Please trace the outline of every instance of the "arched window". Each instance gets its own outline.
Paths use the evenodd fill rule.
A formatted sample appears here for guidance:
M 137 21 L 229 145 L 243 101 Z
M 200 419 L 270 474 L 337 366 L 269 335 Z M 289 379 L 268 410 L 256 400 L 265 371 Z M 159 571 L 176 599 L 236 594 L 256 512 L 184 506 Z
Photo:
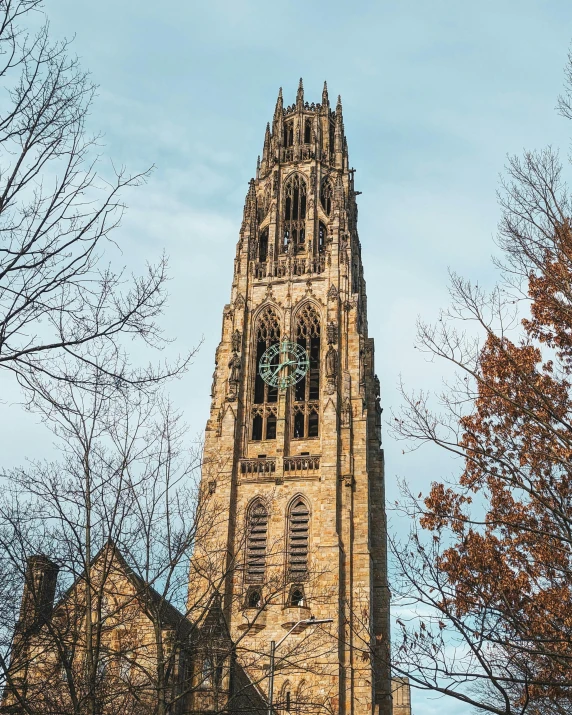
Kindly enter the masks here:
M 281 688 L 278 705 L 278 710 L 284 713 L 290 713 L 292 710 L 292 690 L 290 682 L 286 681 Z
M 286 251 L 289 245 L 294 253 L 305 250 L 305 232 L 306 204 L 307 190 L 306 183 L 300 175 L 295 174 L 288 179 L 285 185 L 284 192 L 284 206 L 283 237 L 282 250 Z
M 260 360 L 265 351 L 273 344 L 280 342 L 280 325 L 278 317 L 273 307 L 269 306 L 261 313 L 256 326 L 256 358 L 253 402 L 251 439 L 255 441 L 276 439 L 276 421 L 277 413 L 276 406 L 278 395 L 278 390 L 264 382 L 259 372 L 259 366 Z M 274 357 L 278 365 L 279 354 Z
M 247 593 L 246 602 L 246 608 L 262 608 L 262 592 L 260 587 L 255 586 L 249 588 Z
M 331 212 L 332 206 L 332 189 L 330 181 L 327 178 L 322 181 L 320 193 L 320 199 L 324 212 L 329 216 Z
M 293 406 L 293 420 L 292 435 L 294 439 L 299 439 L 319 436 L 319 407 L 320 385 L 320 318 L 312 303 L 307 303 L 298 311 L 296 323 L 296 342 L 305 349 L 310 359 L 310 368 L 306 375 L 295 387 L 295 398 Z
M 291 607 L 302 607 L 306 606 L 305 597 L 303 586 L 299 585 L 296 585 L 291 588 L 288 600 L 288 605 Z
M 311 141 L 312 121 L 309 117 L 305 119 L 304 132 L 304 143 L 308 145 Z
M 245 575 L 247 582 L 262 582 L 264 578 L 266 562 L 267 538 L 268 524 L 268 512 L 264 504 L 261 500 L 257 500 L 250 506 L 247 516 L 246 570 Z
M 298 583 L 308 578 L 309 533 L 309 525 L 310 515 L 308 505 L 302 497 L 297 497 L 291 504 L 288 516 L 288 551 L 287 555 L 288 565 L 288 579 Z
M 294 126 L 293 121 L 289 121 L 284 123 L 283 133 L 283 143 L 284 147 L 289 147 L 293 146 L 294 140 Z

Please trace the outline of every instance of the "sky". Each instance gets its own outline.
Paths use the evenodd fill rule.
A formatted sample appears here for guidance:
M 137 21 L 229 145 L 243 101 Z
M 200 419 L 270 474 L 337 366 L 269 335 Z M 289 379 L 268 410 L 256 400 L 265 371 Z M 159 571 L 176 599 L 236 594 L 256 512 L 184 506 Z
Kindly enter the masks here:
M 567 158 L 570 128 L 555 110 L 572 33 L 572 4 L 565 0 L 483 0 L 478 3 L 448 1 L 234 0 L 110 1 L 49 0 L 49 16 L 54 37 L 75 37 L 74 48 L 100 88 L 89 121 L 91 130 L 103 133 L 102 161 L 138 171 L 155 166 L 149 183 L 124 195 L 129 207 L 117 236 L 127 268 L 137 271 L 165 251 L 170 258 L 170 299 L 162 325 L 174 341 L 168 350 L 182 352 L 203 340 L 189 373 L 171 389 L 194 436 L 202 431 L 209 413 L 209 388 L 225 303 L 229 300 L 234 254 L 246 192 L 262 147 L 266 122 L 271 120 L 279 86 L 283 87 L 285 104 L 293 103 L 299 78 L 303 77 L 307 101 L 320 101 L 323 81 L 327 80 L 331 97 L 342 95 L 346 133 L 359 196 L 359 229 L 368 295 L 369 330 L 376 342 L 376 370 L 381 382 L 384 418 L 399 408 L 398 380 L 411 388 L 440 389 L 444 366 L 426 361 L 414 347 L 416 318 L 433 321 L 447 304 L 448 268 L 487 286 L 496 280 L 491 258 L 499 213 L 496 194 L 507 156 L 552 144 Z M 0 408 L 4 429 L 4 465 L 51 454 L 51 437 L 33 416 L 16 405 L 18 393 L 4 380 Z M 427 448 L 408 455 L 385 431 L 388 501 L 397 498 L 397 479 L 405 479 L 415 490 L 426 491 L 432 480 L 453 475 L 458 466 Z M 414 693 L 414 715 L 469 715 L 462 706 Z

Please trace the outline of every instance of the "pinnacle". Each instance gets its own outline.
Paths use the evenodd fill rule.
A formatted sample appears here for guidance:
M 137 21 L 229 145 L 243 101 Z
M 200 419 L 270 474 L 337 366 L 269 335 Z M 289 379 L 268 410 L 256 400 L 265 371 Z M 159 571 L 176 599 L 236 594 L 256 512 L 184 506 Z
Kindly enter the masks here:
M 276 104 L 274 116 L 275 120 L 281 115 L 282 111 L 283 104 L 282 87 L 280 87 Z
M 299 83 L 296 100 L 297 100 L 297 103 L 302 103 L 304 98 L 304 93 L 303 82 L 302 78 L 300 78 Z

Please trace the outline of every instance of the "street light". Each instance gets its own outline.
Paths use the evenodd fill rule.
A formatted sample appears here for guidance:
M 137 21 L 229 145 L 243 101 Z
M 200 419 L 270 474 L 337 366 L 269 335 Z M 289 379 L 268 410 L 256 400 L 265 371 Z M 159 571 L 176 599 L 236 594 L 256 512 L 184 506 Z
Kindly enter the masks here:
M 274 676 L 275 654 L 277 649 L 288 637 L 295 629 L 302 625 L 315 625 L 334 622 L 332 618 L 324 619 L 316 619 L 313 615 L 310 618 L 301 620 L 294 624 L 278 643 L 271 641 L 270 648 L 270 663 L 268 701 L 268 715 L 273 715 L 273 694 Z

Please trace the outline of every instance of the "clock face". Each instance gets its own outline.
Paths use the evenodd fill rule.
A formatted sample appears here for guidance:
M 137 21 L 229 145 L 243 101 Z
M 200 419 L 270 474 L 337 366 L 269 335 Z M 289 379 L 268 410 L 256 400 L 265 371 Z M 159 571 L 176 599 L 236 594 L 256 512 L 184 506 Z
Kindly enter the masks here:
M 308 371 L 310 363 L 308 353 L 302 346 L 288 340 L 284 340 L 269 347 L 262 356 L 259 363 L 259 372 L 263 380 L 271 386 L 284 389 L 302 380 Z

